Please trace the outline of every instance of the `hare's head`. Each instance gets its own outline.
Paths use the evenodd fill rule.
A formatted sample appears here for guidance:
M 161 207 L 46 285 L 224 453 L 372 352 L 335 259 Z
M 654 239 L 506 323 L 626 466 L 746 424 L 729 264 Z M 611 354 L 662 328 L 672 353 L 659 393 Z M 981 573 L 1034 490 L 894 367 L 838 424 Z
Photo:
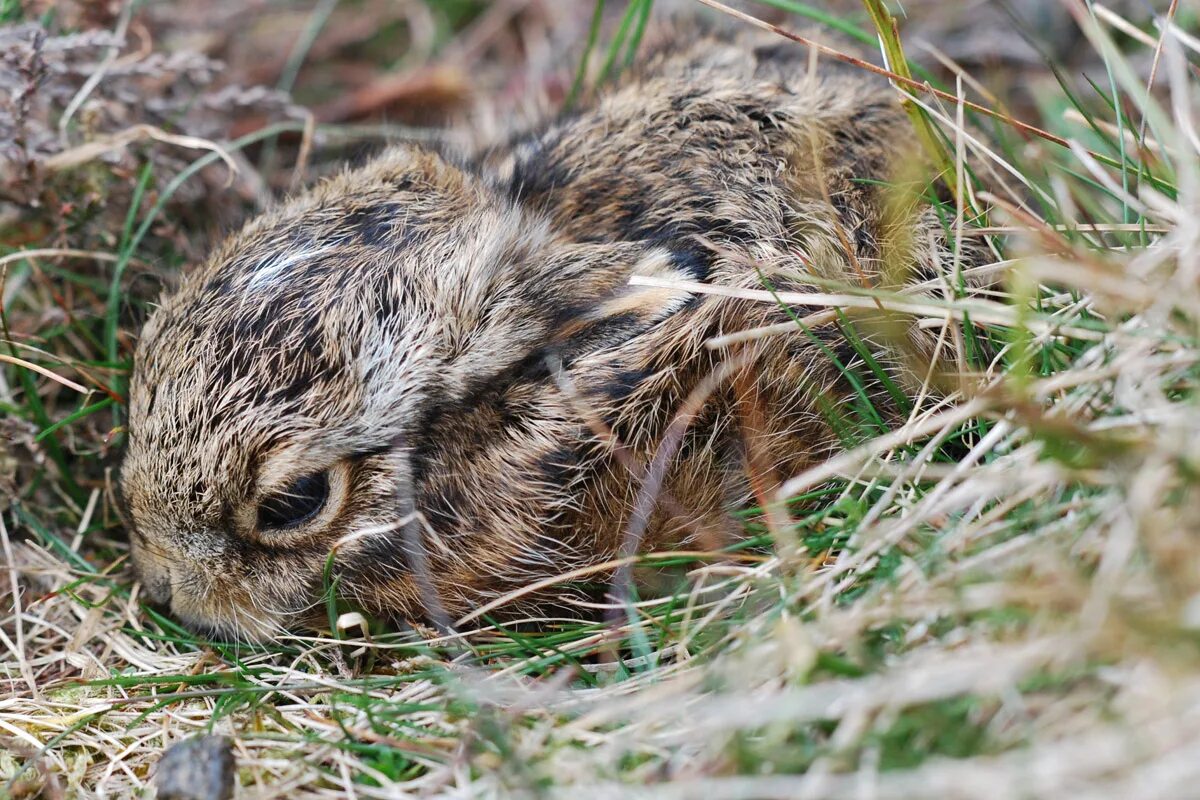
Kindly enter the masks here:
M 410 572 L 399 524 L 424 477 L 413 454 L 442 446 L 428 438 L 431 420 L 460 412 L 480 388 L 554 352 L 568 357 L 610 346 L 679 308 L 688 296 L 663 290 L 635 292 L 626 285 L 632 271 L 680 275 L 668 253 L 641 245 L 574 243 L 558 238 L 543 219 L 520 208 L 506 193 L 426 152 L 401 148 L 364 170 L 344 174 L 258 220 L 224 243 L 151 317 L 139 341 L 131 387 L 128 446 L 121 477 L 136 567 L 147 592 L 187 624 L 222 635 L 259 639 L 322 619 L 322 578 L 331 553 L 345 590 L 399 616 L 418 617 L 429 608 Z M 477 524 L 479 535 L 462 546 L 500 552 L 485 540 L 489 525 Z M 513 476 L 495 475 L 498 496 Z M 503 525 L 489 532 L 504 538 Z

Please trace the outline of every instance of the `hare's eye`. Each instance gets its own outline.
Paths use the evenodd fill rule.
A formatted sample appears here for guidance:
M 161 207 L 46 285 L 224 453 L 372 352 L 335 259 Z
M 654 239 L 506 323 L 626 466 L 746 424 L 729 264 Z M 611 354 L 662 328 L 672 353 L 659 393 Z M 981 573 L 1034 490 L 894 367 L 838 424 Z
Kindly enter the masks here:
M 267 498 L 258 508 L 258 525 L 260 529 L 278 529 L 295 527 L 309 520 L 318 514 L 326 502 L 329 491 L 328 473 L 323 472 L 300 478 L 280 493 Z

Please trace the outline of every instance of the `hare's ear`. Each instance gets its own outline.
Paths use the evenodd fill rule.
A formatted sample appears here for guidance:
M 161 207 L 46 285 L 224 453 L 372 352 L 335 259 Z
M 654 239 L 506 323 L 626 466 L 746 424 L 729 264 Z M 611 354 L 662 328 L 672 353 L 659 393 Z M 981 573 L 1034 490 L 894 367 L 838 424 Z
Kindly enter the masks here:
M 572 308 L 553 326 L 552 345 L 566 362 L 587 352 L 614 346 L 649 329 L 695 302 L 699 296 L 687 286 L 703 280 L 707 274 L 707 259 L 701 254 L 656 246 L 634 245 L 608 248 L 598 259 L 604 263 L 592 263 L 588 271 L 596 281 L 584 295 L 593 298 L 584 305 Z

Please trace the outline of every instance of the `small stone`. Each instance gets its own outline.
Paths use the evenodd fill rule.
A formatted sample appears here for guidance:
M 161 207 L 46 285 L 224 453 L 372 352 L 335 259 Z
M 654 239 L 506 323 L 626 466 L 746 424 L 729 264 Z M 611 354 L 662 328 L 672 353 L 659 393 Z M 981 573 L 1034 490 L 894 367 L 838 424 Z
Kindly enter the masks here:
M 233 795 L 235 780 L 235 764 L 231 740 L 224 736 L 205 735 L 193 737 L 177 743 L 168 748 L 159 761 L 155 780 L 158 800 L 229 800 Z

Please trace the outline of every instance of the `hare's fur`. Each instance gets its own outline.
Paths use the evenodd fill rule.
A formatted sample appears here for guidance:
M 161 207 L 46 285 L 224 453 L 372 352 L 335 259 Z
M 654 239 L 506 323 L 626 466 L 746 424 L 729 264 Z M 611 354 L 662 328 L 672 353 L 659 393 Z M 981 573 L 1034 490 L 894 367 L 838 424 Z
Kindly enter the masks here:
M 930 215 L 883 187 L 917 151 L 890 89 L 838 64 L 811 64 L 807 50 L 788 42 L 715 37 L 649 56 L 622 84 L 580 109 L 478 152 L 453 158 L 413 147 L 396 148 L 367 166 L 331 179 L 251 223 L 227 241 L 154 313 L 141 336 L 132 379 L 128 450 L 121 476 L 137 566 L 147 591 L 190 625 L 255 639 L 322 620 L 321 577 L 332 549 L 340 593 L 372 614 L 413 619 L 430 611 L 429 589 L 452 617 L 542 578 L 616 557 L 648 465 L 690 394 L 721 369 L 669 468 L 642 547 L 716 546 L 737 533 L 727 514 L 832 450 L 837 441 L 825 416 L 853 394 L 837 365 L 859 360 L 837 325 L 827 324 L 714 352 L 705 343 L 714 336 L 790 320 L 779 305 L 629 284 L 634 275 L 756 289 L 813 290 L 813 277 L 875 287 L 930 275 L 943 260 L 943 234 Z M 292 530 L 256 531 L 256 507 L 297 478 L 328 469 L 330 497 L 316 518 Z M 415 507 L 430 579 L 418 581 L 400 521 Z M 563 596 L 561 591 L 527 595 L 522 610 Z

